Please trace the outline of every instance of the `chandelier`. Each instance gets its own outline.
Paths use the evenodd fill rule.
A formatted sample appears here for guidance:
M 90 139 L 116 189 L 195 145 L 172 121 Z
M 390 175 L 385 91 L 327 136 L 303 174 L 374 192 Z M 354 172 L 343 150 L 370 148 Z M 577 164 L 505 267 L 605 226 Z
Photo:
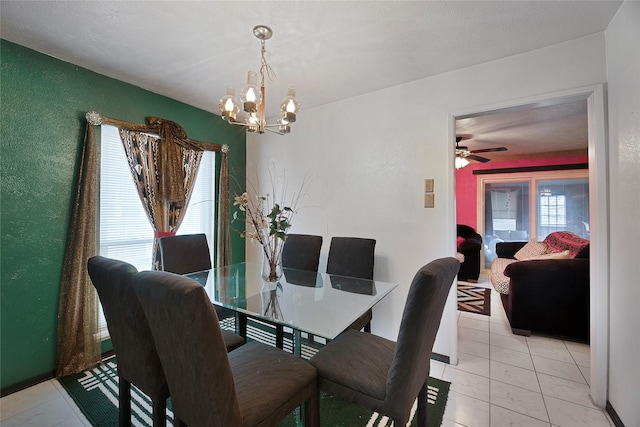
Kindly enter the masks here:
M 275 123 L 268 124 L 265 118 L 265 87 L 264 82 L 266 74 L 271 81 L 276 77 L 274 72 L 265 59 L 265 41 L 271 38 L 273 33 L 270 27 L 263 25 L 258 25 L 253 28 L 253 35 L 261 41 L 260 87 L 257 86 L 257 73 L 253 71 L 248 72 L 247 84 L 240 93 L 240 101 L 235 97 L 235 90 L 232 86 L 228 87 L 226 95 L 220 99 L 219 106 L 223 119 L 234 125 L 246 126 L 248 132 L 255 132 L 262 134 L 267 131 L 283 135 L 290 132 L 290 124 L 296 121 L 296 114 L 299 108 L 299 104 L 295 96 L 295 89 L 294 85 L 289 85 L 287 95 L 280 104 L 280 111 Z M 242 101 L 243 111 L 247 113 L 244 120 L 238 120 L 238 115 Z

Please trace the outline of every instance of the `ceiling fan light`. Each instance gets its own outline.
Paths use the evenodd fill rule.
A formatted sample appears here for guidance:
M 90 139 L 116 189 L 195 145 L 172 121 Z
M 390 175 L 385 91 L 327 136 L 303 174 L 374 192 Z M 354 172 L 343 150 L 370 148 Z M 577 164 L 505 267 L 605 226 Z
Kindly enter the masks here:
M 456 156 L 455 159 L 455 168 L 458 169 L 464 168 L 465 166 L 469 165 L 470 162 L 465 158 L 463 157 Z

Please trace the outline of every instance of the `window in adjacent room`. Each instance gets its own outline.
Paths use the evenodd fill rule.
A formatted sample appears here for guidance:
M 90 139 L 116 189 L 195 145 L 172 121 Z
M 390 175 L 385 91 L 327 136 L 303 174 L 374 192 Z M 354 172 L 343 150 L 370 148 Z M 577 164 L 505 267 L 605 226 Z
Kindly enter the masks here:
M 508 241 L 526 241 L 533 238 L 541 242 L 550 233 L 556 231 L 569 231 L 581 237 L 589 238 L 589 189 L 588 170 L 571 170 L 492 174 L 480 179 L 481 188 L 478 200 L 482 201 L 482 219 L 484 238 L 484 267 L 488 267 L 496 256 L 496 243 Z
M 566 197 L 563 195 L 554 195 L 541 193 L 539 204 L 540 209 L 539 214 L 539 226 L 544 227 L 566 227 Z

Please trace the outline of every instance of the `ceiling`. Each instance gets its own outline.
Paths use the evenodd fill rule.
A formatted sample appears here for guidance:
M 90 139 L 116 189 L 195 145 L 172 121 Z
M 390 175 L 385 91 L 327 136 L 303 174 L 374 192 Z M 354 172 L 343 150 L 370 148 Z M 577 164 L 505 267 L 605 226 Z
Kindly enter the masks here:
M 473 150 L 506 147 L 508 151 L 481 153 L 476 155 L 495 161 L 502 161 L 536 157 L 551 157 L 577 155 L 586 155 L 588 147 L 587 100 L 567 100 L 557 104 L 541 106 L 527 106 L 456 120 L 456 135 L 462 138 L 459 144 Z
M 315 107 L 445 72 L 525 52 L 604 31 L 620 5 L 620 1 L 260 1 L 4 1 L 0 3 L 0 34 L 2 38 L 97 72 L 218 114 L 218 101 L 230 84 L 239 89 L 246 83 L 246 71 L 259 69 L 260 42 L 252 34 L 253 25 L 264 24 L 273 28 L 274 37 L 266 42 L 267 59 L 277 76 L 276 81 L 267 81 L 267 116 L 276 111 L 289 83 L 295 84 L 302 109 Z M 474 136 L 465 144 L 471 148 L 518 143 L 526 133 L 524 112 L 517 112 L 504 118 L 483 116 L 459 123 L 460 131 Z M 571 121 L 549 120 L 549 110 L 527 113 L 536 124 L 554 125 L 555 149 L 566 145 L 572 149 L 577 143 L 579 133 L 568 124 L 581 123 L 579 108 L 572 106 L 565 112 L 561 106 L 552 106 L 555 114 L 567 114 Z

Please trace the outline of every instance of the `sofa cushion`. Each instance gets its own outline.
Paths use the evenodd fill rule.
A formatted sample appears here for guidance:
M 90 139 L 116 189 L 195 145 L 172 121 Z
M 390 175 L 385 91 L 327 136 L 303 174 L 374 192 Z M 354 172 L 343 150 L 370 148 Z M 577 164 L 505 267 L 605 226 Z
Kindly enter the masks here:
M 527 260 L 547 253 L 548 248 L 546 244 L 542 242 L 539 242 L 535 239 L 531 239 L 527 244 L 514 254 L 515 259 L 520 260 Z
M 510 278 L 504 275 L 504 271 L 507 265 L 518 261 L 514 259 L 501 258 L 497 258 L 492 261 L 491 268 L 490 279 L 493 286 L 496 291 L 500 293 L 505 295 L 509 293 L 509 288 Z
M 567 259 L 571 258 L 569 249 L 561 252 L 554 252 L 543 254 L 530 258 L 530 260 L 554 259 Z
M 589 246 L 589 240 L 580 237 L 570 232 L 562 231 L 550 233 L 543 242 L 548 246 L 548 253 L 555 252 L 561 252 L 565 250 L 569 250 L 570 256 L 571 258 L 575 258 L 579 253 L 584 251 L 585 248 Z

